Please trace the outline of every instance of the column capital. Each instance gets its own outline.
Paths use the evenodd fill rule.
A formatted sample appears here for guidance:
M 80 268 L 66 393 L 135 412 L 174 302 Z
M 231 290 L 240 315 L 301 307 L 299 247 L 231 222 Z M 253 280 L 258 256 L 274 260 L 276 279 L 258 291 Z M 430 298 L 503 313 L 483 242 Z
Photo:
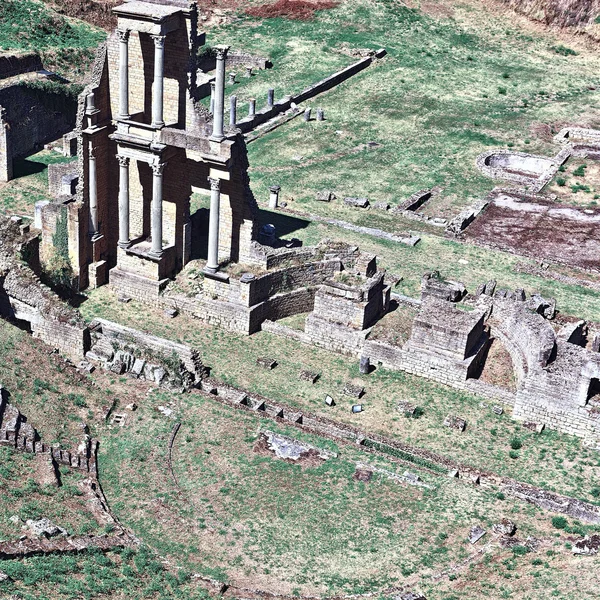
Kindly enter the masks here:
M 127 29 L 117 29 L 116 31 L 119 38 L 120 42 L 127 43 L 129 39 L 131 31 Z
M 219 178 L 215 178 L 209 177 L 206 179 L 209 181 L 210 185 L 210 189 L 214 191 L 220 191 L 220 187 L 221 181 Z
M 154 176 L 162 176 L 166 163 L 160 163 L 156 162 L 151 164 L 152 171 Z
M 125 156 L 120 155 L 116 155 L 117 160 L 120 166 L 123 167 L 128 167 L 130 163 L 130 158 Z
M 150 36 L 153 41 L 156 48 L 164 48 L 165 40 L 166 36 L 164 35 L 150 35 Z
M 217 60 L 223 60 L 225 59 L 230 48 L 230 46 L 224 45 L 218 45 L 213 47 Z

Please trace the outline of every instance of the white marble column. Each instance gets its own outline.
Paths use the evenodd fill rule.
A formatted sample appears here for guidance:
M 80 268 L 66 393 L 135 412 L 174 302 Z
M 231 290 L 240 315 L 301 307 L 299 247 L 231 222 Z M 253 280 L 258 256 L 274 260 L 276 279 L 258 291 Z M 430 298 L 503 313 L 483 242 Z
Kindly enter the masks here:
M 90 229 L 89 233 L 93 241 L 100 236 L 99 235 L 98 209 L 97 198 L 97 176 L 96 149 L 93 147 L 91 139 L 88 143 L 89 158 L 88 163 L 88 179 L 89 209 L 90 218 L 89 227 Z
M 210 140 L 221 142 L 224 138 L 223 124 L 224 118 L 225 82 L 225 68 L 226 56 L 230 46 L 216 46 L 214 49 L 216 53 L 216 68 L 215 91 L 214 105 L 213 124 L 213 131 Z
M 162 127 L 165 125 L 163 111 L 164 113 L 164 54 L 165 36 L 159 35 L 151 35 L 155 45 L 154 68 L 153 98 L 152 105 L 152 127 Z
M 118 245 L 122 248 L 128 248 L 130 244 L 129 217 L 129 168 L 130 158 L 118 155 L 116 156 L 119 163 L 119 204 L 118 208 L 119 212 L 119 236 Z
M 208 177 L 208 181 L 210 182 L 211 194 L 209 221 L 208 250 L 208 255 L 205 270 L 210 273 L 214 273 L 218 271 L 219 267 L 218 253 L 219 243 L 219 229 L 220 199 L 220 179 Z
M 157 257 L 161 257 L 163 250 L 162 242 L 163 232 L 163 172 L 165 167 L 165 163 L 155 163 L 151 165 L 153 173 L 153 190 L 151 212 L 151 254 Z
M 214 109 L 215 89 L 215 81 L 211 81 L 210 84 L 210 99 L 209 112 L 214 115 Z
M 129 106 L 129 54 L 128 43 L 130 35 L 130 31 L 117 29 L 117 33 L 120 41 L 119 68 L 120 81 L 119 94 L 119 119 L 130 119 Z
M 230 98 L 230 125 L 234 127 L 237 121 L 237 96 L 233 95 Z

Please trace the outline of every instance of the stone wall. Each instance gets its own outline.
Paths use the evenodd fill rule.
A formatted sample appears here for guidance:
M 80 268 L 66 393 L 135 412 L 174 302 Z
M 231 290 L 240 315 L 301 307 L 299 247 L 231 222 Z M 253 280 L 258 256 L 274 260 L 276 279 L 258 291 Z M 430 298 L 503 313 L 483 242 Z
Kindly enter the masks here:
M 76 102 L 67 94 L 67 90 L 63 93 L 53 90 L 48 92 L 43 88 L 34 87 L 34 83 L 18 82 L 4 87 L 0 86 L 0 106 L 4 107 L 6 113 L 5 120 L 10 125 L 11 151 L 13 159 L 26 156 L 31 153 L 42 148 L 45 143 L 58 139 L 74 127 L 76 115 Z

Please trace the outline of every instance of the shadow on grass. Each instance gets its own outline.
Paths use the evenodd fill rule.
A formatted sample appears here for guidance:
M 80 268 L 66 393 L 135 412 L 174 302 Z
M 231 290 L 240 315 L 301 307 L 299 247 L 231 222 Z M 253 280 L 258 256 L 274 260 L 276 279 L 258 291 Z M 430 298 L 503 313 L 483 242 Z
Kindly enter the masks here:
M 13 178 L 16 179 L 23 177 L 29 176 L 35 174 L 40 173 L 47 169 L 47 165 L 42 163 L 26 159 L 15 159 L 13 162 Z
M 282 213 L 268 211 L 260 209 L 258 220 L 259 226 L 270 224 L 274 225 L 276 229 L 276 235 L 281 238 L 306 228 L 310 225 L 310 221 Z

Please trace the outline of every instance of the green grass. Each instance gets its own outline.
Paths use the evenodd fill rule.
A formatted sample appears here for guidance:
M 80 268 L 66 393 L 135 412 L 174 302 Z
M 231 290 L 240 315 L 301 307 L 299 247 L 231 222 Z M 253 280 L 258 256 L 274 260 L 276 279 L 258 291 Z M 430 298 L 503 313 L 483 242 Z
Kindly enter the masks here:
M 598 84 L 597 59 L 587 51 L 575 56 L 563 56 L 552 50 L 553 35 L 538 33 L 526 36 L 516 27 L 480 8 L 476 18 L 467 5 L 456 9 L 455 19 L 436 19 L 391 1 L 361 0 L 343 3 L 339 9 L 319 13 L 314 21 L 304 22 L 270 19 L 258 22 L 247 17 L 212 33 L 210 39 L 273 57 L 274 70 L 259 73 L 251 82 L 244 80 L 234 89 L 242 106 L 249 96 L 262 97 L 271 86 L 282 94 L 294 92 L 337 69 L 339 59 L 356 60 L 340 53 L 341 46 L 388 49 L 388 56 L 332 91 L 308 102 L 325 108 L 327 120 L 323 123 L 295 121 L 249 145 L 253 186 L 259 197 L 266 201 L 268 185 L 282 184 L 282 194 L 317 207 L 313 194 L 320 189 L 332 188 L 346 195 L 362 196 L 394 203 L 423 188 L 439 185 L 454 202 L 454 211 L 492 188 L 493 184 L 476 170 L 474 160 L 481 151 L 511 143 L 518 149 L 555 153 L 555 148 L 543 139 L 535 138 L 527 145 L 522 134 L 535 122 L 555 122 L 565 118 L 575 119 L 586 112 L 597 113 L 598 102 L 586 86 Z M 327 156 L 371 140 L 382 142 L 382 148 L 329 161 Z M 292 157 L 321 158 L 317 163 L 306 166 Z
M 77 76 L 83 76 L 95 53 L 95 49 L 106 37 L 105 32 L 83 22 L 60 15 L 45 4 L 37 0 L 4 0 L 0 5 L 0 51 L 36 51 L 41 54 L 46 68 L 57 70 L 66 73 L 73 73 Z
M 6 185 L 0 185 L 0 212 L 9 215 L 17 215 L 33 217 L 35 203 L 42 200 L 50 200 L 48 189 L 48 165 L 73 161 L 73 157 L 65 157 L 54 151 L 44 151 L 38 153 L 23 159 L 14 160 L 14 179 Z

